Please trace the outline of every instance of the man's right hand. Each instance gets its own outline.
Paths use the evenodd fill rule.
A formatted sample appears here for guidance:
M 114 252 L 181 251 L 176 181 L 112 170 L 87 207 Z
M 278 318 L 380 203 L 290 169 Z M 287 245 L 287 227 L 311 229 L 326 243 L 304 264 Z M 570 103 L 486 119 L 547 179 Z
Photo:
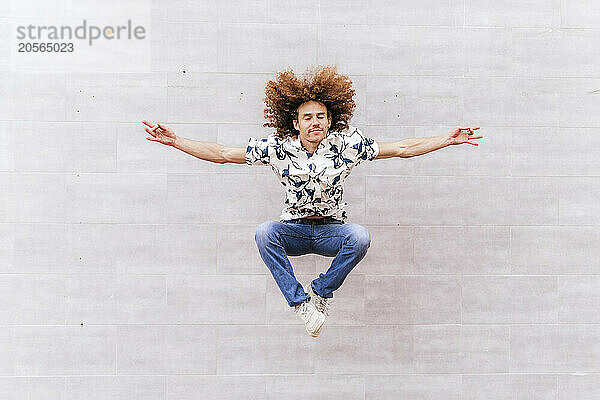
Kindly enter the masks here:
M 173 146 L 175 142 L 176 137 L 174 132 L 169 128 L 162 125 L 158 123 L 154 126 L 145 120 L 141 122 L 146 125 L 145 131 L 153 137 L 146 137 L 147 140 L 159 142 L 163 144 Z

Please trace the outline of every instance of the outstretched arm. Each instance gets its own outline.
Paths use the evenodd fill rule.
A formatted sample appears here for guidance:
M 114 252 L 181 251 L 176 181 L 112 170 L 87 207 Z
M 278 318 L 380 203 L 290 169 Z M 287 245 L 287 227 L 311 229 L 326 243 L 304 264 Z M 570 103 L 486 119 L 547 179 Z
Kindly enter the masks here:
M 374 159 L 381 159 L 395 157 L 408 158 L 424 154 L 452 145 L 466 143 L 479 146 L 469 140 L 482 138 L 484 136 L 474 136 L 474 131 L 481 128 L 478 126 L 473 128 L 467 127 L 456 127 L 451 134 L 432 137 L 422 138 L 409 138 L 396 142 L 379 142 L 379 155 Z
M 146 121 L 142 121 L 146 126 L 145 131 L 152 136 L 145 139 L 158 142 L 178 149 L 203 160 L 222 164 L 227 163 L 245 164 L 245 148 L 228 147 L 212 142 L 203 142 L 176 136 L 174 132 L 169 128 L 158 123 L 154 126 Z

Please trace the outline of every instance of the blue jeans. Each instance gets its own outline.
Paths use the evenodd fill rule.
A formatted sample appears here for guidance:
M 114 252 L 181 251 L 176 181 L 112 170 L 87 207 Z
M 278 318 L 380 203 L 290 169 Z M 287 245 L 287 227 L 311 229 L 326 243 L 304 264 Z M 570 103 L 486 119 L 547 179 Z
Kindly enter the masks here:
M 324 298 L 333 298 L 333 292 L 340 287 L 348 274 L 364 257 L 370 245 L 370 232 L 362 226 L 354 223 L 346 224 L 340 221 L 323 225 L 315 224 L 306 225 L 289 220 L 282 222 L 269 221 L 261 224 L 256 228 L 255 238 L 260 255 L 271 273 L 289 305 L 294 306 L 311 298 L 296 279 L 287 255 L 294 256 L 309 254 L 316 254 L 334 258 L 326 273 L 321 273 L 311 284 L 315 293 Z

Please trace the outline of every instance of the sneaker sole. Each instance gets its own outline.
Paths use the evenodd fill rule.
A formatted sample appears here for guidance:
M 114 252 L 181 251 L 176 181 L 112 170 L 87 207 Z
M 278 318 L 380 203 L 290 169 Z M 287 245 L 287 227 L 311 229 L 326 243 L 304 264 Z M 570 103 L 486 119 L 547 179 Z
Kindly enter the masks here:
M 310 336 L 314 337 L 318 337 L 320 334 L 320 333 L 325 321 L 325 319 L 324 317 L 322 321 L 319 325 L 317 329 L 313 332 L 309 331 L 308 328 L 306 329 Z

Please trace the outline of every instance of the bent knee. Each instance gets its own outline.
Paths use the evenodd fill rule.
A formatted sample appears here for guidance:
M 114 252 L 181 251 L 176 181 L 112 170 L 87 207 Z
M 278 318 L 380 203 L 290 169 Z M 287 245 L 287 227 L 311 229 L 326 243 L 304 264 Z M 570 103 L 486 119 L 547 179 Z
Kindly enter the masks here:
M 255 238 L 256 242 L 260 242 L 259 241 L 268 239 L 275 231 L 275 226 L 277 223 L 273 221 L 267 221 L 258 225 L 255 231 Z
M 350 240 L 358 246 L 358 247 L 367 248 L 370 246 L 371 238 L 370 232 L 364 227 L 360 225 L 356 224 L 349 224 L 352 225 L 352 230 L 350 236 Z

